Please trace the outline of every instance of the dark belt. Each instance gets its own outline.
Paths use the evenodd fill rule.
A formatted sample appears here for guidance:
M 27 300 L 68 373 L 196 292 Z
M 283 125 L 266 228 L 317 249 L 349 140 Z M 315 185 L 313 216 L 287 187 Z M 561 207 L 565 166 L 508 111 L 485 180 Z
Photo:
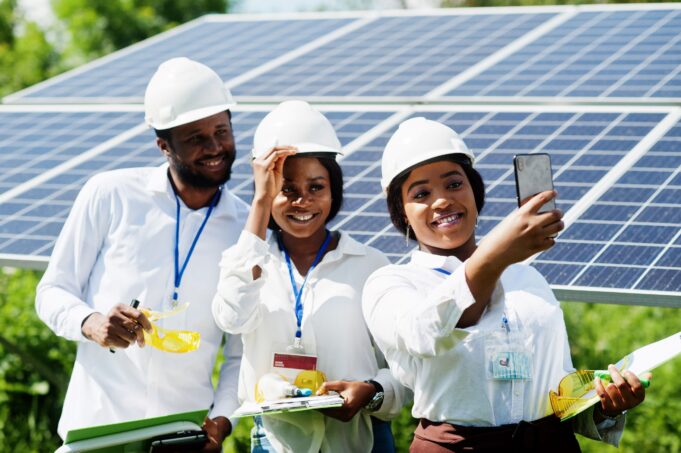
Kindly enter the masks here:
M 521 421 L 520 423 L 490 427 L 460 426 L 443 422 L 433 422 L 425 419 L 421 419 L 415 433 L 413 451 L 428 451 L 427 444 L 432 442 L 440 447 L 451 451 L 484 452 L 542 452 L 547 451 L 565 453 L 581 452 L 570 422 L 562 423 L 556 416 L 552 415 L 532 422 Z

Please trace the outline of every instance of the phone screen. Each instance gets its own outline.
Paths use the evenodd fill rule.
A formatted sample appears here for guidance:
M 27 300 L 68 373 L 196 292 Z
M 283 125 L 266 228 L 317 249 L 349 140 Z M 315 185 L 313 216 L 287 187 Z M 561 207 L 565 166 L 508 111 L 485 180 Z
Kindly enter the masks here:
M 538 153 L 536 154 L 519 154 L 514 157 L 514 165 L 518 206 L 521 206 L 529 198 L 541 192 L 554 189 L 553 185 L 550 156 L 545 153 Z M 551 200 L 538 209 L 540 213 L 549 211 L 555 209 L 555 201 Z

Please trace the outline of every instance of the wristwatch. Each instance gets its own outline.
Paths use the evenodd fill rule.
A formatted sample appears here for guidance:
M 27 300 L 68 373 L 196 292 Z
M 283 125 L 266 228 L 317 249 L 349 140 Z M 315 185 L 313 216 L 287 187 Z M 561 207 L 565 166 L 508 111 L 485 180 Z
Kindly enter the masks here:
M 384 390 L 381 384 L 373 380 L 367 380 L 363 382 L 373 385 L 375 390 L 375 394 L 368 403 L 364 406 L 364 410 L 370 412 L 374 412 L 380 409 L 384 399 Z

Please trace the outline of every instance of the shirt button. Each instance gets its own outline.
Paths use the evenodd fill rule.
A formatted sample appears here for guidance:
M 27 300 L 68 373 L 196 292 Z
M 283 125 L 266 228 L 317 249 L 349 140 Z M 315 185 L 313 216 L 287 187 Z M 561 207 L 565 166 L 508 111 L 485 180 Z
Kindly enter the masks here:
M 517 389 L 514 393 L 515 396 L 518 397 L 520 396 L 520 393 Z

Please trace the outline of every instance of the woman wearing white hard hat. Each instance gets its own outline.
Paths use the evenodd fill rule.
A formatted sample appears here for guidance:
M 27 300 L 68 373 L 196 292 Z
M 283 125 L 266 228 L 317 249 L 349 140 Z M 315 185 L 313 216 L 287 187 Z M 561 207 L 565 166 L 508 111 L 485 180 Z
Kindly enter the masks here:
M 318 380 L 309 390 L 319 392 L 336 391 L 346 400 L 342 408 L 257 417 L 252 439 L 252 451 L 303 452 L 374 452 L 394 451 L 392 436 L 387 420 L 399 414 L 407 391 L 391 375 L 380 353 L 374 347 L 361 311 L 361 290 L 367 276 L 389 262 L 379 251 L 359 243 L 341 231 L 329 231 L 325 225 L 339 212 L 342 201 L 343 179 L 335 156 L 341 153 L 341 145 L 331 124 L 320 112 L 303 101 L 286 101 L 269 113 L 258 126 L 254 137 L 253 164 L 255 191 L 247 224 L 238 244 L 224 252 L 221 264 L 221 280 L 212 307 L 217 324 L 229 333 L 242 334 L 244 348 L 238 394 L 242 401 L 272 400 L 270 389 L 297 384 L 301 375 L 286 375 L 293 369 L 309 371 Z M 274 231 L 268 240 L 265 235 L 268 227 Z M 286 360 L 304 363 L 288 366 Z M 276 379 L 288 385 L 276 387 Z
M 552 413 L 548 400 L 549 389 L 555 389 L 563 376 L 573 370 L 562 312 L 546 280 L 532 267 L 517 263 L 555 244 L 554 235 L 563 229 L 560 210 L 538 213 L 540 207 L 555 196 L 555 192 L 539 193 L 501 222 L 479 245 L 474 241 L 478 215 L 484 206 L 484 183 L 474 167 L 474 155 L 450 127 L 424 118 L 414 118 L 403 122 L 387 144 L 382 157 L 382 181 L 392 222 L 400 232 L 419 242 L 408 264 L 387 266 L 372 274 L 365 285 L 363 300 L 364 316 L 377 343 L 382 350 L 395 376 L 414 392 L 413 417 L 420 419 L 410 452 L 482 451 L 487 452 L 580 451 L 574 432 L 617 445 L 624 425 L 623 412 L 643 401 L 645 392 L 637 376 L 624 372 L 626 380 L 612 367 L 612 385 L 596 384 L 602 403 L 594 410 L 562 424 Z

